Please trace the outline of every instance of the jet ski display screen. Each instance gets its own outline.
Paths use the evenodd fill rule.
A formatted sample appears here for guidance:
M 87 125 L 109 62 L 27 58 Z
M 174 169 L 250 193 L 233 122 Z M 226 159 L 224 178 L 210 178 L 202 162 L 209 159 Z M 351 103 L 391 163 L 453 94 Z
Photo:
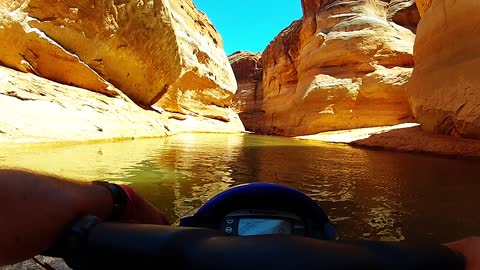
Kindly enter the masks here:
M 335 228 L 322 208 L 308 196 L 297 190 L 284 186 L 268 183 L 252 183 L 233 187 L 216 195 L 191 214 L 180 218 L 179 226 L 206 228 L 221 231 L 224 235 L 233 236 L 276 235 L 295 235 L 327 240 L 336 240 L 336 233 Z
M 272 219 L 250 218 L 240 218 L 238 224 L 238 230 L 237 235 L 244 236 L 258 235 L 277 234 L 292 234 L 293 230 L 293 223 L 287 220 L 277 219 Z

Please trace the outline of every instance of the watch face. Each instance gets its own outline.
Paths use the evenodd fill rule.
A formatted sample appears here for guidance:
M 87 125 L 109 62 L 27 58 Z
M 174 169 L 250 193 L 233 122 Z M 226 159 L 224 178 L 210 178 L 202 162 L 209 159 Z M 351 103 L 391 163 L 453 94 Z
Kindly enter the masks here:
M 257 235 L 278 234 L 292 234 L 293 228 L 292 224 L 289 220 L 275 219 L 248 218 L 240 218 L 238 224 L 238 235 L 243 236 Z

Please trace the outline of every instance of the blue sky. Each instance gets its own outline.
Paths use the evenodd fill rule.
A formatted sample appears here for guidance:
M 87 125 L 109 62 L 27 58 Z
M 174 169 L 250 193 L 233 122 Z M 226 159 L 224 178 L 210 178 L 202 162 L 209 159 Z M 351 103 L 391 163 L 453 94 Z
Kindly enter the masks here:
M 201 10 L 205 12 L 221 35 L 224 43 L 225 52 L 229 55 L 237 50 L 256 52 L 262 52 L 268 44 L 278 33 L 292 22 L 302 16 L 301 5 L 301 0 L 242 0 L 238 1 L 230 0 L 194 0 L 195 5 Z

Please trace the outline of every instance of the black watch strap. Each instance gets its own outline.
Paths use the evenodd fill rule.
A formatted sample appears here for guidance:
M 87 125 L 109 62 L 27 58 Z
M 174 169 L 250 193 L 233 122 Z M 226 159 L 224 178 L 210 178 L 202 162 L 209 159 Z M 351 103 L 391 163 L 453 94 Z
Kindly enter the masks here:
M 105 221 L 116 222 L 120 221 L 120 220 L 124 213 L 124 211 L 128 201 L 128 197 L 124 190 L 118 185 L 104 181 L 94 181 L 91 183 L 98 185 L 100 185 L 104 187 L 110 191 L 112 198 L 113 203 L 113 207 L 109 215 Z

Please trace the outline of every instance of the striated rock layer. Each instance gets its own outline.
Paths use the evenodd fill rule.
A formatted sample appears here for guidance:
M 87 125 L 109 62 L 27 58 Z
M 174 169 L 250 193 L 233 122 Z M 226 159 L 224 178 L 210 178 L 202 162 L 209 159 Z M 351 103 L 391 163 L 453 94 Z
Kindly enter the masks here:
M 480 138 L 480 78 L 477 71 L 480 64 L 480 28 L 471 26 L 480 25 L 480 19 L 478 15 L 480 11 L 480 2 L 464 0 L 438 0 L 431 3 L 430 9 L 425 13 L 419 25 L 415 45 L 415 68 L 407 87 L 409 98 L 413 113 L 424 130 L 439 134 L 449 134 L 457 136 L 473 138 Z M 417 1 L 420 6 L 427 6 L 433 1 Z
M 262 109 L 265 113 L 265 119 L 262 123 L 262 132 L 291 136 L 316 133 L 324 131 L 396 124 L 407 120 L 410 116 L 410 110 L 404 86 L 410 76 L 414 64 L 412 52 L 415 35 L 409 30 L 391 21 L 395 17 L 388 12 L 398 13 L 402 8 L 398 1 L 385 2 L 373 0 L 354 1 L 340 0 L 332 1 L 302 0 L 304 15 L 302 19 L 294 22 L 277 36 L 262 54 L 263 74 L 263 100 Z
M 259 131 L 261 128 L 260 124 L 264 121 L 264 113 L 261 108 L 263 97 L 262 78 L 263 70 L 261 60 L 261 53 L 256 54 L 248 52 L 237 52 L 229 56 L 229 60 L 234 72 L 238 84 L 238 88 L 233 100 L 234 109 L 238 112 L 241 119 L 246 129 L 250 131 Z
M 215 129 L 224 130 L 244 130 L 238 116 L 228 107 L 236 90 L 236 82 L 227 58 L 224 52 L 221 38 L 206 16 L 195 8 L 192 0 L 172 1 L 168 0 L 154 1 L 96 1 L 60 0 L 55 2 L 44 0 L 4 0 L 0 5 L 0 64 L 23 72 L 29 72 L 53 81 L 86 89 L 111 97 L 124 93 L 136 103 L 144 107 L 153 107 L 176 121 L 174 125 L 183 131 L 202 129 L 200 121 L 216 121 Z M 184 121 L 193 118 L 194 122 Z

